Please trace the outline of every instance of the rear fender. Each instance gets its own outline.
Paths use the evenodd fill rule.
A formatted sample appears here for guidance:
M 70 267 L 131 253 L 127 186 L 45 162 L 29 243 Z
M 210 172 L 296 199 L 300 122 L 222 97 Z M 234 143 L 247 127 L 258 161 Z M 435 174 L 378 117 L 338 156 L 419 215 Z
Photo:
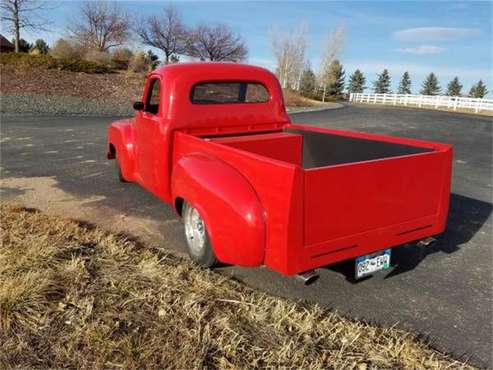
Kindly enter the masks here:
M 111 124 L 108 130 L 108 150 L 107 159 L 114 159 L 115 155 L 114 151 L 116 151 L 123 177 L 129 181 L 135 181 L 135 166 L 134 143 L 135 137 L 134 128 L 131 120 L 121 120 L 123 121 L 118 121 Z
M 255 191 L 247 179 L 231 166 L 220 160 L 200 153 L 183 156 L 175 165 L 172 176 L 172 192 L 175 205 L 180 203 L 178 199 L 183 199 L 188 202 L 199 211 L 206 224 L 211 242 L 216 256 L 221 262 L 244 266 L 258 266 L 263 264 L 265 251 L 265 220 L 264 211 Z

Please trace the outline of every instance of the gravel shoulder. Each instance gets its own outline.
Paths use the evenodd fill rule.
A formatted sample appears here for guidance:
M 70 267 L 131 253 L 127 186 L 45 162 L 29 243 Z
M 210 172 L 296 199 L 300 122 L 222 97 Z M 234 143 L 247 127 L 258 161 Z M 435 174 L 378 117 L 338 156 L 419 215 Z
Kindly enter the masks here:
M 128 100 L 124 102 L 113 98 L 101 98 L 95 99 L 72 96 L 59 96 L 30 93 L 11 93 L 9 94 L 2 94 L 0 112 L 7 114 L 41 114 L 64 115 L 81 115 L 88 116 L 92 115 L 99 116 L 128 116 L 133 114 L 133 110 Z
M 341 103 L 329 102 L 325 103 L 322 103 L 318 105 L 314 106 L 296 107 L 287 107 L 287 112 L 291 114 L 298 113 L 311 112 L 315 112 L 327 110 L 332 109 L 337 109 L 344 108 L 345 105 Z

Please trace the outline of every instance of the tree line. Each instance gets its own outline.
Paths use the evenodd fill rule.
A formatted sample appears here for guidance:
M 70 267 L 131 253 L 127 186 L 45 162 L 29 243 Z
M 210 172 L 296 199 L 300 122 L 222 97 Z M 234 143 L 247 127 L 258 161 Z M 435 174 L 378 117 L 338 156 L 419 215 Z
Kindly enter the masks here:
M 343 97 L 345 93 L 363 93 L 367 88 L 367 80 L 361 70 L 357 69 L 349 76 L 347 84 L 345 84 L 345 72 L 343 66 L 338 60 L 334 60 L 329 65 L 327 72 L 327 83 L 323 86 L 328 96 L 338 98 Z M 418 93 L 425 95 L 439 95 L 443 93 L 449 96 L 466 96 L 476 98 L 484 98 L 488 93 L 488 89 L 482 80 L 480 80 L 470 88 L 468 95 L 462 92 L 463 86 L 457 76 L 452 79 L 447 85 L 446 89 L 443 91 L 439 84 L 437 76 L 433 72 L 426 76 Z M 309 66 L 301 74 L 300 86 L 299 90 L 303 95 L 316 98 L 320 98 L 320 94 L 317 87 L 317 76 Z M 388 70 L 384 69 L 381 73 L 377 75 L 377 79 L 372 84 L 373 92 L 379 94 L 389 94 L 393 93 L 391 86 L 391 77 Z M 401 94 L 412 94 L 411 88 L 412 84 L 409 72 L 404 72 L 400 80 L 396 93 Z
M 283 88 L 295 90 L 308 97 L 324 101 L 328 99 L 340 99 L 351 93 L 361 93 L 367 89 L 366 78 L 359 68 L 351 74 L 346 84 L 346 73 L 338 57 L 344 43 L 345 35 L 345 29 L 343 25 L 339 25 L 333 30 L 328 32 L 321 45 L 319 53 L 322 57 L 317 74 L 312 68 L 306 56 L 308 41 L 308 27 L 307 23 L 302 23 L 293 30 L 283 30 L 274 25 L 270 33 L 272 50 L 276 60 L 276 72 Z M 465 95 L 477 98 L 482 98 L 488 94 L 487 87 L 481 79 L 470 90 L 468 94 L 464 94 L 462 90 L 463 86 L 457 76 L 448 83 L 444 93 L 450 96 L 460 96 Z M 374 93 L 387 94 L 391 93 L 391 77 L 388 70 L 384 69 L 372 84 Z M 418 92 L 425 95 L 437 95 L 442 93 L 442 89 L 439 85 L 438 78 L 434 73 L 429 73 Z M 402 76 L 396 93 L 403 94 L 411 94 L 411 78 L 409 73 L 405 72 Z
M 488 93 L 487 87 L 481 79 L 472 86 L 468 94 L 463 94 L 462 90 L 463 86 L 456 75 L 447 85 L 445 91 L 440 87 L 438 79 L 435 73 L 431 72 L 422 83 L 419 93 L 423 95 L 439 95 L 443 93 L 449 96 L 467 96 L 477 98 L 484 98 Z M 391 86 L 391 77 L 388 70 L 384 69 L 382 73 L 378 74 L 376 81 L 373 82 L 373 89 L 374 93 L 383 94 L 388 94 L 392 93 Z M 363 74 L 360 70 L 356 70 L 349 78 L 348 89 L 348 93 L 362 93 L 365 89 L 366 80 Z M 399 82 L 398 88 L 396 93 L 401 94 L 411 94 L 411 86 L 412 84 L 410 75 L 406 70 L 403 74 Z

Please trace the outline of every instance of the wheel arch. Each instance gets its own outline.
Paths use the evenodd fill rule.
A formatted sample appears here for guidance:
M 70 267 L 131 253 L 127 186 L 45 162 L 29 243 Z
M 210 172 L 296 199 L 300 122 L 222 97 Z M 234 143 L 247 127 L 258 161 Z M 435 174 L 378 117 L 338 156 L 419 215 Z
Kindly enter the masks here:
M 174 208 L 178 215 L 182 215 L 183 205 L 185 201 L 189 203 L 199 211 L 206 225 L 214 252 L 221 262 L 244 266 L 258 266 L 263 264 L 265 253 L 265 221 L 264 210 L 258 197 L 253 187 L 245 177 L 230 165 L 216 158 L 199 153 L 193 153 L 180 158 L 175 165 L 172 175 L 172 191 Z
M 174 199 L 174 209 L 178 216 L 181 217 L 183 216 L 183 209 L 185 201 L 186 200 L 182 197 L 179 197 L 179 196 Z
M 116 159 L 116 149 L 114 145 L 110 142 L 108 145 L 107 160 Z
M 130 181 L 135 180 L 135 167 L 134 144 L 134 131 L 133 126 L 130 120 L 125 120 L 121 121 L 118 121 L 111 124 L 108 131 L 108 136 L 107 159 L 118 159 L 123 176 Z

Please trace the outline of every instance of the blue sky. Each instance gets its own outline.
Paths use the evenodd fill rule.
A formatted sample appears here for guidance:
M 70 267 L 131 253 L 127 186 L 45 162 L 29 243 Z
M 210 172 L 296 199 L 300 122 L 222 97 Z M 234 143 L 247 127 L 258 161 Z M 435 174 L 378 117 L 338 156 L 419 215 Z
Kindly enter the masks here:
M 407 70 L 411 73 L 413 93 L 418 91 L 426 74 L 433 72 L 438 75 L 442 88 L 455 76 L 459 77 L 464 86 L 463 92 L 467 92 L 472 84 L 481 78 L 493 91 L 492 64 L 492 2 L 486 1 L 363 1 L 329 1 L 323 2 L 291 1 L 287 2 L 273 1 L 254 2 L 236 1 L 223 2 L 192 1 L 165 2 L 161 1 L 119 1 L 120 6 L 126 8 L 135 18 L 157 13 L 168 4 L 173 4 L 181 13 L 184 23 L 191 25 L 201 22 L 224 22 L 244 37 L 249 47 L 249 63 L 260 65 L 273 69 L 275 65 L 269 42 L 269 29 L 274 25 L 291 31 L 301 22 L 307 23 L 309 28 L 309 41 L 308 56 L 315 71 L 319 66 L 322 42 L 329 31 L 342 23 L 346 29 L 346 40 L 340 58 L 348 75 L 358 67 L 364 72 L 369 85 L 384 68 L 388 68 L 392 76 L 394 90 L 403 72 Z M 30 42 L 39 36 L 51 43 L 62 35 L 67 26 L 77 18 L 78 1 L 64 1 L 47 15 L 53 22 L 50 33 L 23 33 Z M 134 48 L 146 48 L 135 41 Z

